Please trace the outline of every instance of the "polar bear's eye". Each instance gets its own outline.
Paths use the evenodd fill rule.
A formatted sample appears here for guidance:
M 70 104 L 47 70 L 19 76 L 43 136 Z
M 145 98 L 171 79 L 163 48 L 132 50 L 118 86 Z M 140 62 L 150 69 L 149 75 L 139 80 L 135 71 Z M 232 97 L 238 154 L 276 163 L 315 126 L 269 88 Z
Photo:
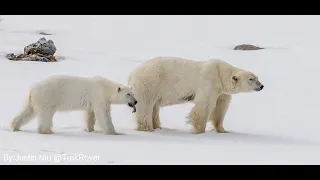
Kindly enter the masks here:
M 129 92 L 127 95 L 128 96 L 130 96 Z
M 253 81 L 253 79 L 251 78 L 248 80 Z

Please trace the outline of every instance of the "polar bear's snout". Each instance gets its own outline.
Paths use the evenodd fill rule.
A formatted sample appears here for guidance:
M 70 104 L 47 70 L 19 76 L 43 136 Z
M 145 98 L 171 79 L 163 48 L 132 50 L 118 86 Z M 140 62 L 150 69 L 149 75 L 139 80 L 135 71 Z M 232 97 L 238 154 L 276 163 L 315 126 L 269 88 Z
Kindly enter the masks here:
M 264 87 L 264 85 L 261 85 L 260 87 L 261 91 Z
M 133 108 L 134 109 L 133 112 L 134 114 L 136 112 L 136 108 L 135 105 L 139 102 L 134 98 L 136 97 L 131 97 L 131 101 L 128 102 L 128 106 Z
M 133 108 L 133 113 L 137 112 L 136 111 L 136 107 L 135 106 L 137 103 L 137 101 L 132 102 L 134 103 L 128 103 L 128 106 Z
M 260 81 L 256 81 L 258 82 L 256 83 L 258 87 L 253 90 L 257 91 L 261 91 L 264 87 L 264 86 Z
M 137 99 L 136 99 L 134 94 L 132 88 L 128 86 L 123 86 L 123 85 L 120 87 L 118 87 L 118 93 L 117 98 L 118 96 L 121 102 L 122 103 L 126 104 L 130 107 L 134 109 L 133 113 L 134 112 L 136 112 L 136 107 L 134 106 L 138 103 Z
M 130 102 L 127 104 L 131 107 L 135 106 L 138 102 L 136 101 L 138 100 L 134 100 L 134 102 Z

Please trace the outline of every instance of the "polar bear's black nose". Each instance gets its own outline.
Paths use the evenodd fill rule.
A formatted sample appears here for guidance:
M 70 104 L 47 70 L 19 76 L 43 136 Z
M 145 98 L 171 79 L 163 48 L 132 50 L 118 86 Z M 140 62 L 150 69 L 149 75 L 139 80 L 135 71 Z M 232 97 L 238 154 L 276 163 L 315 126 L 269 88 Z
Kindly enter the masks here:
M 134 101 L 135 106 L 138 102 L 136 101 Z
M 261 91 L 264 87 L 264 85 L 261 85 L 260 87 Z

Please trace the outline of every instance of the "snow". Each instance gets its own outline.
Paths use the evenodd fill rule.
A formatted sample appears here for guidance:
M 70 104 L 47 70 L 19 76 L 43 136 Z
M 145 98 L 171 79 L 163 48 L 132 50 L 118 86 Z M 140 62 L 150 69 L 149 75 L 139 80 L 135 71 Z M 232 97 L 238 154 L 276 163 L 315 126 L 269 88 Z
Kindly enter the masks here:
M 0 164 L 173 164 L 320 164 L 320 156 L 319 105 L 318 84 L 320 36 L 319 16 L 31 16 L 1 16 L 0 29 L 0 80 L 1 84 L 0 103 L 1 114 L 0 123 Z M 261 92 L 234 95 L 224 122 L 224 128 L 232 133 L 220 134 L 210 131 L 211 126 L 208 122 L 207 133 L 196 135 L 191 134 L 185 118 L 193 104 L 177 105 L 161 109 L 160 114 L 163 129 L 151 133 L 134 131 L 135 126 L 131 111 L 124 105 L 112 105 L 113 122 L 117 131 L 126 135 L 108 136 L 102 134 L 98 126 L 97 132 L 87 133 L 82 130 L 84 122 L 81 111 L 69 112 L 59 112 L 54 117 L 54 135 L 41 135 L 36 132 L 37 123 L 36 118 L 18 132 L 9 132 L 9 124 L 14 115 L 20 110 L 29 88 L 32 84 L 46 77 L 56 74 L 65 74 L 89 77 L 98 74 L 126 84 L 129 72 L 136 66 L 154 56 L 175 56 L 198 60 L 204 60 L 212 58 L 220 58 L 239 67 L 250 70 L 257 74 L 265 87 Z M 36 33 L 41 31 L 54 34 L 45 38 L 53 40 L 57 48 L 56 57 L 63 59 L 57 63 L 29 62 L 14 62 L 5 58 L 5 53 L 22 53 L 25 45 L 35 42 L 42 36 Z M 243 43 L 249 43 L 268 48 L 260 51 L 233 51 L 232 47 Z M 75 158 L 82 155 L 92 159 L 86 160 Z

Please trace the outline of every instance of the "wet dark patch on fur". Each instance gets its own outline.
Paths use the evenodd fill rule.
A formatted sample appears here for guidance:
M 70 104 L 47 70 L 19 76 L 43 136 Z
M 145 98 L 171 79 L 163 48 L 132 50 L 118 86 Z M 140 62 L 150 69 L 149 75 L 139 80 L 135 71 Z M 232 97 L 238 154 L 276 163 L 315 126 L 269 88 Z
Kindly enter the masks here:
M 194 93 L 190 94 L 192 95 L 186 96 L 180 99 L 182 101 L 193 101 L 195 98 L 195 94 Z
M 160 97 L 157 103 L 157 104 L 161 104 L 162 102 L 162 98 Z

